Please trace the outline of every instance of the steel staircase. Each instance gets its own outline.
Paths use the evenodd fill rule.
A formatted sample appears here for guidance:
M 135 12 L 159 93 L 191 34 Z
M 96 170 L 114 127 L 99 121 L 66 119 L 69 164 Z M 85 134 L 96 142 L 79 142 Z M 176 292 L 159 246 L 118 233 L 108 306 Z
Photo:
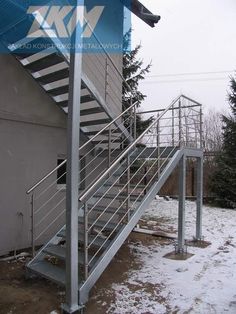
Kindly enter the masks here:
M 79 301 L 81 305 L 87 302 L 90 290 L 139 221 L 145 210 L 150 204 L 175 168 L 183 157 L 200 157 L 202 153 L 200 145 L 201 137 L 201 114 L 194 108 L 178 105 L 183 97 L 179 98 L 166 108 L 158 111 L 158 115 L 150 126 L 135 140 L 127 144 L 124 149 L 117 148 L 111 149 L 107 157 L 108 147 L 100 151 L 102 159 L 109 160 L 109 167 L 103 169 L 88 187 L 80 192 L 78 219 L 79 229 L 78 242 L 80 273 Z M 66 279 L 65 267 L 66 251 L 66 228 L 64 224 L 52 238 L 49 242 L 40 249 L 27 267 L 30 272 L 42 276 L 64 286 Z M 44 196 L 47 192 L 57 182 L 53 182 L 48 186 L 41 182 L 28 193 L 35 193 L 35 189 L 39 189 L 41 184 L 45 185 L 36 197 L 34 194 L 34 215 L 38 213 L 45 205 L 50 211 L 53 198 L 57 198 L 57 192 L 52 193 L 48 201 Z M 190 132 L 189 128 L 195 115 L 194 131 Z M 116 118 L 119 120 L 123 116 L 127 117 L 128 110 Z M 95 153 L 91 162 L 96 162 L 98 157 Z M 47 215 L 46 220 L 50 228 L 51 222 Z M 110 128 L 110 124 L 101 131 L 105 131 Z M 34 224 L 36 228 L 40 225 L 40 221 Z M 92 143 L 96 139 L 96 135 L 92 139 Z M 43 201 L 37 202 L 43 196 Z M 84 167 L 89 168 L 91 163 Z M 47 176 L 53 176 L 53 172 Z M 86 149 L 82 146 L 81 150 Z M 64 208 L 61 213 L 65 212 Z

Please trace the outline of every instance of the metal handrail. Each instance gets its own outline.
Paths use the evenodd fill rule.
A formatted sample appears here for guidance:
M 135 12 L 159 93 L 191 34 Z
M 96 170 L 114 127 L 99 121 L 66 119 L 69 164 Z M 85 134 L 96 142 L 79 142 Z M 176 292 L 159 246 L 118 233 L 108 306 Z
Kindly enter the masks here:
M 111 126 L 118 120 L 126 113 L 136 106 L 138 103 L 138 101 L 137 101 L 133 104 L 119 115 L 113 120 L 109 123 L 95 135 L 79 148 L 79 152 L 80 151 L 83 149 L 106 130 L 108 128 Z M 32 192 L 48 178 L 64 165 L 67 161 L 67 159 L 65 159 L 61 164 L 56 167 L 46 175 L 34 185 L 31 188 L 27 190 L 26 194 L 30 194 Z
M 155 119 L 145 131 L 128 147 L 114 162 L 101 176 L 90 188 L 81 195 L 79 199 L 81 202 L 85 201 L 85 200 L 89 195 L 102 181 L 114 168 L 120 162 L 138 143 L 143 137 L 144 135 L 148 133 L 155 124 L 170 110 L 173 105 L 179 98 L 177 100 L 172 103 L 159 115 L 157 119 Z

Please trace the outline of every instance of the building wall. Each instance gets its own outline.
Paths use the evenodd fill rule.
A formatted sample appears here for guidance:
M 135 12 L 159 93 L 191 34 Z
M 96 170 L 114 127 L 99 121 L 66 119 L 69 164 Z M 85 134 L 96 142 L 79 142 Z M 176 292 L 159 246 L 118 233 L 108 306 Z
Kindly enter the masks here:
M 30 245 L 30 202 L 29 198 L 26 194 L 27 189 L 41 177 L 56 166 L 58 156 L 66 156 L 66 115 L 55 104 L 12 56 L 6 55 L 0 55 L 0 144 L 0 171 L 1 175 L 0 186 L 0 211 L 1 215 L 0 224 L 0 255 L 1 255 L 11 250 L 24 248 Z
M 66 126 L 67 116 L 32 78 L 14 57 L 9 55 L 0 55 L 0 143 L 0 171 L 1 175 L 0 186 L 0 255 L 31 246 L 31 211 L 30 196 L 25 193 L 31 186 L 58 165 L 56 160 L 66 158 Z M 59 190 L 55 183 L 58 175 L 54 173 L 35 193 L 35 208 L 42 208 L 35 218 L 36 223 L 35 232 L 36 236 L 41 235 L 35 243 L 39 245 L 50 239 L 65 223 L 65 189 Z M 42 196 L 38 197 L 49 185 L 53 186 Z M 44 206 L 45 202 L 55 193 L 56 197 Z M 95 170 L 94 177 L 98 174 Z

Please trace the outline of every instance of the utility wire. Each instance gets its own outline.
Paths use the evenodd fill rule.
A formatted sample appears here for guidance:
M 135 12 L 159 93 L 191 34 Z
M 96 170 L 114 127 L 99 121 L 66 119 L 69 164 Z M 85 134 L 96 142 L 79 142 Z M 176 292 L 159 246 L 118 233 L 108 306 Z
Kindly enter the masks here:
M 201 72 L 192 72 L 180 73 L 164 74 L 149 75 L 145 76 L 148 78 L 163 77 L 170 77 L 183 76 L 200 75 L 218 74 L 228 74 L 233 73 L 236 71 L 234 70 L 227 70 L 222 71 L 217 71 Z
M 187 82 L 194 82 L 198 81 L 196 82 L 211 81 L 215 81 L 226 80 L 229 78 L 225 77 L 221 77 L 223 78 L 206 78 L 196 79 L 198 78 L 194 79 L 185 79 L 169 80 L 160 80 L 146 81 L 148 80 L 141 82 L 139 83 L 141 84 L 149 84 L 166 83 L 170 83 Z

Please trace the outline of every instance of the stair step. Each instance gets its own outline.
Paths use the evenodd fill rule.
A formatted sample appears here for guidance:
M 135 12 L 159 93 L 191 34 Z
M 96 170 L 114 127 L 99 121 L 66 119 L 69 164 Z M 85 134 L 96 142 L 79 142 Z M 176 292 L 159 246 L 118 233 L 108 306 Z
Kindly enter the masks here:
M 84 121 L 80 123 L 81 127 L 91 126 L 95 125 L 108 124 L 110 121 L 110 119 L 106 118 L 108 119 L 100 119 L 88 121 Z
M 95 241 L 93 243 L 91 246 L 101 248 L 99 247 L 103 246 L 105 250 L 110 244 L 111 242 L 109 239 L 104 245 L 104 243 L 106 239 L 101 237 L 97 237 Z M 79 231 L 78 238 L 79 243 L 83 244 L 84 242 L 84 234 L 80 232 Z M 62 230 L 57 236 L 64 238 L 66 238 L 66 231 L 64 230 Z M 90 243 L 93 241 L 96 236 L 97 235 L 89 235 L 88 240 L 89 244 Z
M 95 108 L 84 109 L 80 111 L 80 115 L 83 116 L 94 114 L 100 113 L 105 111 L 100 107 L 93 107 Z M 87 134 L 88 133 L 90 132 L 86 132 L 86 136 Z M 97 134 L 97 132 L 94 133 Z
M 119 194 L 107 194 L 101 193 L 97 193 L 93 196 L 96 198 L 101 198 L 117 200 L 122 200 L 124 201 L 127 197 L 127 195 L 123 194 L 117 195 Z M 142 201 L 142 197 L 139 197 L 140 196 L 139 194 L 137 195 L 131 195 L 130 198 L 131 201 L 136 201 L 138 196 L 139 198 L 138 201 L 138 202 Z
M 51 66 L 39 71 L 33 72 L 32 71 L 32 76 L 43 84 L 45 84 L 59 80 L 64 78 L 69 77 L 69 68 L 68 64 L 64 61 L 60 62 L 55 65 Z
M 68 105 L 68 93 L 64 93 L 66 94 L 62 94 L 55 96 L 54 95 L 54 99 L 59 106 L 63 107 L 67 107 Z M 93 96 L 89 95 L 83 95 L 85 96 L 81 96 L 81 103 L 85 103 L 90 102 L 95 100 Z M 110 123 L 110 120 L 109 121 Z
M 51 280 L 56 283 L 60 285 L 65 285 L 66 280 L 66 276 L 65 271 L 64 269 L 54 265 L 49 262 L 45 260 L 39 260 L 41 261 L 37 261 L 35 264 L 31 264 L 28 268 L 35 273 L 42 276 L 47 279 Z
M 97 141 L 93 141 L 91 142 L 95 145 L 102 144 L 107 144 L 110 142 L 108 140 L 104 139 L 104 141 L 103 139 L 101 144 L 101 140 Z M 111 144 L 117 143 L 121 143 L 121 139 L 120 138 L 116 139 L 111 138 L 113 139 L 111 139 Z
M 38 71 L 45 69 L 62 62 L 63 61 L 64 61 L 62 56 L 61 56 L 56 53 L 54 53 L 47 56 L 45 54 L 44 58 L 41 59 L 25 66 L 25 67 L 31 71 L 35 72 Z
M 63 247 L 59 245 L 53 245 L 51 244 L 43 250 L 43 252 L 49 255 L 57 257 L 62 260 L 65 260 L 66 256 L 66 247 Z M 80 251 L 78 251 L 78 261 L 79 265 L 84 265 L 84 253 Z M 91 264 L 91 268 L 97 262 L 98 258 L 95 257 L 92 262 Z M 91 258 L 93 257 L 89 256 L 89 260 L 93 259 Z
M 27 66 L 31 64 L 47 57 L 51 55 L 56 53 L 55 47 L 54 49 L 50 48 L 49 48 L 42 51 L 31 55 L 25 58 L 20 60 L 20 61 L 23 66 Z
M 96 205 L 94 209 L 93 210 L 93 211 L 98 212 L 104 212 L 104 211 L 106 207 L 104 206 L 100 206 Z M 107 208 L 105 212 L 109 214 L 114 214 L 117 210 L 118 209 L 114 207 L 111 207 Z M 120 208 L 118 212 L 116 213 L 119 214 L 123 215 L 127 212 L 124 208 Z M 93 207 L 93 205 L 88 205 L 88 209 L 92 209 Z
M 40 76 L 40 74 L 36 75 L 35 73 L 33 76 L 35 75 L 36 76 L 35 79 L 42 84 L 48 84 L 64 79 L 69 78 L 69 68 L 65 68 L 65 69 L 60 70 L 56 72 L 48 74 L 44 76 Z
M 89 131 L 84 133 L 88 136 L 92 136 L 97 134 L 99 132 L 97 131 Z M 114 135 L 118 136 L 120 133 L 121 132 L 117 129 L 113 129 L 112 132 L 112 136 Z M 106 130 L 102 132 L 101 135 L 107 135 L 109 134 L 109 130 Z
M 130 184 L 130 188 L 135 189 L 133 188 L 141 189 L 145 189 L 146 186 L 144 185 L 139 184 L 138 186 L 135 184 Z M 123 188 L 126 186 L 127 187 L 127 185 L 126 185 L 127 183 L 121 184 L 123 183 L 118 183 L 114 184 L 114 187 L 118 187 Z M 111 186 L 111 184 L 107 183 L 105 183 L 105 186 Z
M 52 97 L 53 95 L 53 97 L 65 94 L 69 92 L 69 85 L 64 85 L 66 86 L 62 86 L 55 88 L 54 88 L 50 90 L 46 90 L 48 94 L 49 93 Z
M 95 227 L 101 228 L 102 229 L 105 225 L 107 226 L 103 229 L 106 230 L 112 230 L 116 229 L 117 225 L 117 224 L 111 222 L 107 223 L 107 222 L 102 220 L 98 220 L 95 224 Z M 84 219 L 83 217 L 79 217 L 79 224 L 84 224 Z M 89 226 L 90 226 L 94 223 L 95 219 L 89 219 Z

